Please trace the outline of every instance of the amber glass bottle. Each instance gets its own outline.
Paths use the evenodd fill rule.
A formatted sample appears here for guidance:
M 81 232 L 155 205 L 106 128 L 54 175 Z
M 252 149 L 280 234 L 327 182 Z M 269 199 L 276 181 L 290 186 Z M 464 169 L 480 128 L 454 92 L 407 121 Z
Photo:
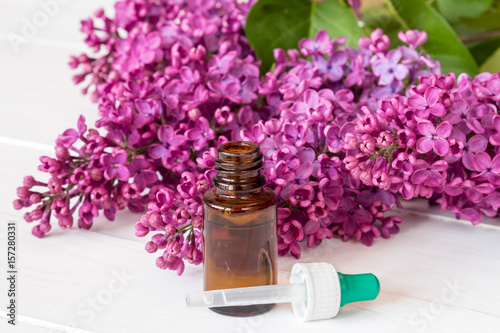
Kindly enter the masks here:
M 276 198 L 273 192 L 265 186 L 265 177 L 261 174 L 262 154 L 258 145 L 248 142 L 227 142 L 219 146 L 216 169 L 218 173 L 213 180 L 215 187 L 208 191 L 203 198 L 204 204 L 203 242 L 204 246 L 204 290 L 212 290 L 277 284 Z M 275 304 L 211 308 L 216 312 L 227 315 L 238 316 L 251 316 L 269 311 Z

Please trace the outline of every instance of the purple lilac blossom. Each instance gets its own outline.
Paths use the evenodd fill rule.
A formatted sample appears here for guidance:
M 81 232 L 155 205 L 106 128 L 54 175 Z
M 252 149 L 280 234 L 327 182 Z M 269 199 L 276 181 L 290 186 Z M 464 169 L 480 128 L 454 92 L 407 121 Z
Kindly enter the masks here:
M 401 194 L 406 199 L 417 197 L 425 197 L 447 210 L 454 212 L 458 218 L 468 219 L 474 224 L 481 222 L 483 215 L 493 217 L 498 216 L 500 204 L 499 186 L 500 182 L 500 158 L 498 154 L 499 142 L 495 139 L 499 132 L 498 101 L 493 91 L 500 74 L 481 73 L 474 80 L 464 74 L 457 78 L 452 74 L 441 76 L 433 74 L 421 78 L 420 84 L 409 89 L 406 96 L 394 96 L 391 102 L 383 101 L 374 113 L 380 126 L 374 131 L 372 127 L 367 127 L 363 116 L 357 120 L 357 136 L 361 142 L 373 142 L 383 136 L 392 135 L 393 141 L 390 146 L 379 143 L 367 150 L 367 144 L 350 148 L 350 154 L 343 160 L 353 177 L 368 185 L 372 185 Z M 386 182 L 380 183 L 375 177 L 381 173 L 386 174 Z
M 113 220 L 118 211 L 128 208 L 135 213 L 148 208 L 134 226 L 138 237 L 150 236 L 145 246 L 147 253 L 157 253 L 156 266 L 182 274 L 186 263 L 199 264 L 203 261 L 202 248 L 203 194 L 211 187 L 217 146 L 229 140 L 249 140 L 261 145 L 267 182 L 278 198 L 277 230 L 279 254 L 300 257 L 302 247 L 318 246 L 328 238 L 356 239 L 369 246 L 380 236 L 387 238 L 399 231 L 400 216 L 386 216 L 387 210 L 399 203 L 395 194 L 400 192 L 406 200 L 420 195 L 477 224 L 483 215 L 496 216 L 500 207 L 500 195 L 493 183 L 497 183 L 500 121 L 496 113 L 499 93 L 499 74 L 482 74 L 473 80 L 469 77 L 438 76 L 440 65 L 415 48 L 425 41 L 426 33 L 414 31 L 399 35 L 406 44 L 388 52 L 389 39 L 380 29 L 359 40 L 360 50 L 345 46 L 346 38 L 331 39 L 323 30 L 313 39 L 300 40 L 299 50 L 275 50 L 274 69 L 259 78 L 259 64 L 243 33 L 245 17 L 254 2 L 169 0 L 158 2 L 123 0 L 116 3 L 116 16 L 108 17 L 100 10 L 94 17 L 103 24 L 94 26 L 94 19 L 81 22 L 86 41 L 95 54 L 71 57 L 70 66 L 80 71 L 74 81 L 85 85 L 82 91 L 98 104 L 100 132 L 87 128 L 83 119 L 79 119 L 77 129 L 66 130 L 56 141 L 56 158 L 41 157 L 39 170 L 51 174 L 47 183 L 27 177 L 17 192 L 16 209 L 34 207 L 25 217 L 27 223 L 38 221 L 31 233 L 40 238 L 51 230 L 50 219 L 57 219 L 62 229 L 70 229 L 77 214 L 79 228 L 90 228 L 101 211 L 107 219 Z M 443 110 L 454 113 L 450 120 L 442 120 Z M 416 149 L 429 147 L 429 140 L 433 147 L 423 156 Z M 465 108 L 457 101 L 461 99 L 468 103 Z M 419 125 L 429 120 L 433 127 Z M 312 62 L 299 56 L 312 56 Z

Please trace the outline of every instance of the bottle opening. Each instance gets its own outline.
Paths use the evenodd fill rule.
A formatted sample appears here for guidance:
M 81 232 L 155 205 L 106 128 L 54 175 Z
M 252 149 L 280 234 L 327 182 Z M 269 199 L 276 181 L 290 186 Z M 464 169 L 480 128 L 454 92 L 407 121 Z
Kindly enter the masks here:
M 220 163 L 249 163 L 263 160 L 262 159 L 262 155 L 259 147 L 256 143 L 241 141 L 235 141 L 233 142 L 227 142 L 219 146 L 218 151 L 218 159 Z
M 233 142 L 227 142 L 221 145 L 219 149 L 221 149 L 226 152 L 231 153 L 242 153 L 249 154 L 247 153 L 257 152 L 257 151 L 259 147 L 255 144 L 250 142 L 240 141 L 237 141 Z
M 260 170 L 263 164 L 262 159 L 262 154 L 258 145 L 252 142 L 240 141 L 222 143 L 218 148 L 218 156 L 215 160 L 216 164 L 215 169 L 218 173 L 213 180 L 214 185 L 219 189 L 235 191 L 241 191 L 257 189 L 265 185 L 265 179 Z

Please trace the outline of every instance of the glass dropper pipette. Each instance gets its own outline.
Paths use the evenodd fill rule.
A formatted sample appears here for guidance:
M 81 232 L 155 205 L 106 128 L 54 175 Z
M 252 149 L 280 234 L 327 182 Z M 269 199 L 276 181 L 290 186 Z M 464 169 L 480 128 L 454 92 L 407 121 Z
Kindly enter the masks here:
M 304 321 L 331 318 L 336 316 L 340 308 L 346 304 L 354 302 L 373 300 L 377 297 L 380 291 L 380 285 L 378 279 L 372 273 L 351 275 L 337 273 L 333 265 L 326 263 L 300 263 L 293 266 L 290 278 L 290 284 L 273 285 L 217 290 L 186 294 L 186 305 L 193 307 L 216 307 L 282 303 L 291 303 L 295 314 L 299 319 Z

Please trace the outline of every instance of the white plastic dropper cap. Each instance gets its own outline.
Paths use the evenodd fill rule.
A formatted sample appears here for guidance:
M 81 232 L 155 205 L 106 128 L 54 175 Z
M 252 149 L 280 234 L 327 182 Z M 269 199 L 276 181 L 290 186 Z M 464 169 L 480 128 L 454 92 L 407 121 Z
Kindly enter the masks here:
M 292 302 L 292 307 L 297 318 L 304 321 L 334 318 L 338 313 L 341 306 L 352 302 L 375 299 L 379 295 L 380 286 L 377 278 L 372 274 L 347 275 L 336 272 L 335 268 L 330 263 L 298 263 L 293 266 L 290 278 L 290 284 L 275 285 L 207 291 L 200 293 L 191 293 L 186 296 L 186 304 L 193 307 L 200 306 L 208 307 L 239 306 L 261 304 L 286 303 Z
M 298 263 L 293 266 L 290 278 L 290 284 L 296 284 L 301 283 L 305 284 L 307 296 L 306 300 L 298 299 L 293 301 L 292 306 L 295 316 L 299 319 L 305 321 L 332 318 L 338 314 L 340 308 L 341 298 L 341 291 L 338 274 L 332 264 L 326 263 Z

